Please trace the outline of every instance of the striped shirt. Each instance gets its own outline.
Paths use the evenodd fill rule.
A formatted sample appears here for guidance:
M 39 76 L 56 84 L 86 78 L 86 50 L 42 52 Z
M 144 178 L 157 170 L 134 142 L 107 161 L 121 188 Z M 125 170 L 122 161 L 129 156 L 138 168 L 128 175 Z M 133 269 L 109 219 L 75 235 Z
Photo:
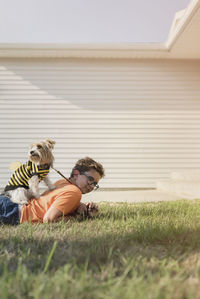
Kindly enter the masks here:
M 30 161 L 28 161 L 15 170 L 14 174 L 11 177 L 7 185 L 4 190 L 5 191 L 13 190 L 19 187 L 22 187 L 26 189 L 29 189 L 29 185 L 28 182 L 32 176 L 36 175 L 38 176 L 40 181 L 42 180 L 48 175 L 49 171 L 50 165 L 47 164 L 43 165 L 37 165 Z

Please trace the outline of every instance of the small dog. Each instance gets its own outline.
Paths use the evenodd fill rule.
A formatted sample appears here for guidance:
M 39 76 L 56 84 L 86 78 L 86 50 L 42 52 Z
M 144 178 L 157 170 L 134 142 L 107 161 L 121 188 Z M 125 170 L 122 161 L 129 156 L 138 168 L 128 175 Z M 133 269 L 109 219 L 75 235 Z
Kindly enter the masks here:
M 32 144 L 29 151 L 29 160 L 24 164 L 19 166 L 11 177 L 9 181 L 4 190 L 5 193 L 9 195 L 14 203 L 23 204 L 27 204 L 30 199 L 39 197 L 39 183 L 42 179 L 48 187 L 49 190 L 54 190 L 55 186 L 53 185 L 48 177 L 49 170 L 53 165 L 54 157 L 52 153 L 52 149 L 54 148 L 55 141 L 49 139 L 45 139 L 47 140 Z

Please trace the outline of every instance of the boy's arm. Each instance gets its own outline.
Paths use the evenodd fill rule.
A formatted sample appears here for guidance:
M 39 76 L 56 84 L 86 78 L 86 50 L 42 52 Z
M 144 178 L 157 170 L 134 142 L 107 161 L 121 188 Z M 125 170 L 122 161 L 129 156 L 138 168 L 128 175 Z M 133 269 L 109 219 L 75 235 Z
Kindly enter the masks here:
M 58 218 L 62 216 L 64 214 L 61 211 L 54 207 L 52 205 L 47 211 L 44 216 L 43 219 L 43 223 L 51 222 L 55 222 L 59 219 Z
M 78 189 L 78 193 L 76 189 L 75 190 L 71 189 L 67 189 L 57 194 L 57 195 L 54 201 L 45 214 L 43 218 L 43 222 L 54 222 L 58 221 L 60 217 L 64 215 L 65 216 L 70 214 L 73 213 L 78 206 L 80 202 L 81 198 L 81 194 L 79 190 Z
M 86 204 L 82 203 L 80 203 L 79 207 L 78 207 L 73 215 L 73 217 L 75 217 L 79 215 L 83 216 L 84 215 L 92 218 L 93 217 L 98 213 L 98 205 L 95 204 L 91 202 L 90 202 Z M 55 207 L 51 206 L 45 214 L 43 219 L 43 223 L 51 222 L 55 222 L 59 221 L 63 219 L 63 213 Z M 64 215 L 64 220 L 69 220 L 70 217 L 66 215 L 65 217 Z

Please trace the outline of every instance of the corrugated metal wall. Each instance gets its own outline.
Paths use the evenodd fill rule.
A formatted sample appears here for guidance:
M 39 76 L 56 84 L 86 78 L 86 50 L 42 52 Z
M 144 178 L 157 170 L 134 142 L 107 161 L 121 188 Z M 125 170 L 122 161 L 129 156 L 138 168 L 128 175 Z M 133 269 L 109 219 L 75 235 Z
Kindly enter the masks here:
M 13 59 L 5 60 L 1 59 L 0 65 L 0 187 L 5 185 L 11 173 L 8 169 L 10 162 L 17 160 L 23 162 L 27 160 L 27 153 L 28 145 L 34 141 L 49 137 L 55 139 L 57 143 L 54 153 L 56 158 L 55 166 L 67 176 L 76 160 L 87 155 L 103 163 L 106 170 L 106 177 L 102 182 L 101 186 L 105 188 L 142 188 L 155 187 L 155 182 L 159 179 L 168 178 L 170 171 L 194 168 L 200 168 L 200 61 L 195 61 L 105 60 L 33 59 Z M 58 179 L 58 174 L 53 174 L 52 180 Z

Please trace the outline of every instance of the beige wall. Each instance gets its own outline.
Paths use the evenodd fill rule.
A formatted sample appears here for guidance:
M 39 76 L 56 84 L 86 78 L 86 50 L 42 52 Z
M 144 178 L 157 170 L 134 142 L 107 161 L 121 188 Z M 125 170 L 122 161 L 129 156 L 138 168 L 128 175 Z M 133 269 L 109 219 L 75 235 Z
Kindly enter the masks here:
M 106 177 L 102 182 L 101 186 L 105 188 L 142 188 L 155 187 L 155 183 L 158 179 L 167 178 L 171 171 L 194 168 L 200 168 L 200 61 L 106 60 L 34 59 L 27 60 L 19 59 L 1 59 L 0 65 L 0 187 L 5 185 L 11 173 L 8 168 L 10 162 L 17 160 L 22 162 L 26 161 L 28 145 L 34 141 L 43 138 L 50 137 L 56 140 L 55 157 L 55 166 L 67 176 L 76 160 L 87 155 L 102 162 L 106 169 Z M 51 179 L 56 180 L 59 175 L 53 174 Z

